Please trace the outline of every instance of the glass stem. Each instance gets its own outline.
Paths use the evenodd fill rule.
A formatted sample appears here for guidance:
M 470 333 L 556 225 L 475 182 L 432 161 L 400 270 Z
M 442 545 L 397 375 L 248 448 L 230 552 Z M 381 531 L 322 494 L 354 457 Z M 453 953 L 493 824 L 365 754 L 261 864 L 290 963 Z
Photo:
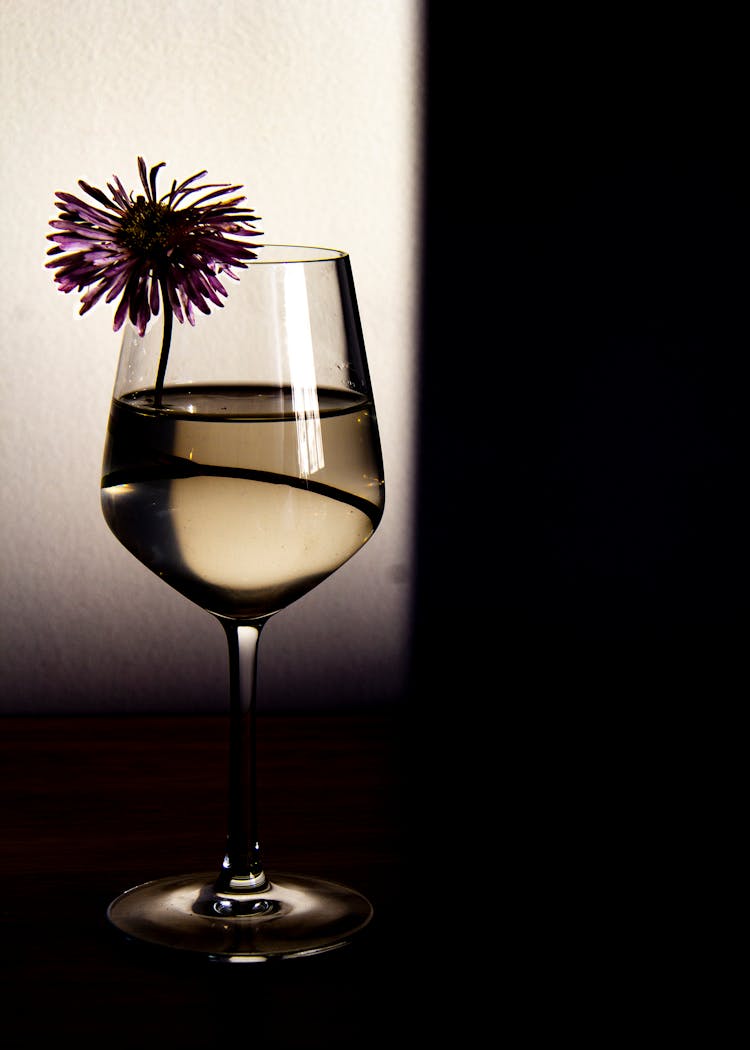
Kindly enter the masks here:
M 229 800 L 227 850 L 216 886 L 216 892 L 233 894 L 256 891 L 265 887 L 267 883 L 260 856 L 257 830 L 255 728 L 255 698 L 257 674 L 257 650 L 262 624 L 240 624 L 221 619 L 228 641 L 230 695 Z

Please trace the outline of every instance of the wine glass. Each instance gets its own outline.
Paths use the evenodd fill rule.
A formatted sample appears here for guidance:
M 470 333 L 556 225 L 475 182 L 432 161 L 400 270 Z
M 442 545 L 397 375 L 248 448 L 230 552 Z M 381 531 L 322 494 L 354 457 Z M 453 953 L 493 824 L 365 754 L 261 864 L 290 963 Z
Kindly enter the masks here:
M 345 252 L 307 247 L 265 245 L 231 285 L 225 307 L 194 325 L 177 325 L 164 337 L 169 320 L 151 325 L 142 336 L 130 325 L 123 336 L 104 453 L 101 495 L 103 514 L 115 537 L 141 562 L 187 598 L 217 618 L 227 635 L 229 666 L 229 789 L 226 854 L 215 871 L 163 877 L 123 892 L 108 908 L 109 921 L 131 939 L 219 960 L 252 961 L 315 954 L 345 945 L 372 917 L 371 903 L 356 891 L 322 879 L 266 871 L 259 847 L 255 801 L 254 722 L 258 641 L 269 618 L 312 589 L 352 557 L 373 534 L 383 514 L 384 484 L 378 430 L 349 257 Z

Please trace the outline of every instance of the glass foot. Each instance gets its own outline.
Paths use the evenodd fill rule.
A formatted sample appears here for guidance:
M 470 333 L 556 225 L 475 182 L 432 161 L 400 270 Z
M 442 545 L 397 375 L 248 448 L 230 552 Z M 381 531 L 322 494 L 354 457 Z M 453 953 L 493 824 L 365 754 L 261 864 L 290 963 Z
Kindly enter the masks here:
M 370 902 L 357 892 L 335 883 L 299 875 L 273 875 L 264 890 L 242 894 L 216 894 L 216 873 L 203 873 L 163 878 L 129 889 L 112 902 L 107 913 L 110 922 L 127 937 L 156 946 L 197 953 L 214 960 L 233 962 L 253 962 L 313 955 L 343 946 L 370 921 L 373 911 Z

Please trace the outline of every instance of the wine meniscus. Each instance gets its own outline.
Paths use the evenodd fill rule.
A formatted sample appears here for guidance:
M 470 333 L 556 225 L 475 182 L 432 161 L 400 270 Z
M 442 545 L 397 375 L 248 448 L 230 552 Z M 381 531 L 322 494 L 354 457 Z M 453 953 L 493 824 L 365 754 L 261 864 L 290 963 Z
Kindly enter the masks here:
M 212 614 L 241 621 L 262 620 L 305 594 L 348 560 L 371 537 L 382 515 L 384 494 L 376 424 L 371 403 L 346 391 L 242 386 L 168 387 L 160 407 L 155 408 L 152 390 L 113 399 L 103 465 L 102 508 L 109 527 L 127 550 L 174 588 Z

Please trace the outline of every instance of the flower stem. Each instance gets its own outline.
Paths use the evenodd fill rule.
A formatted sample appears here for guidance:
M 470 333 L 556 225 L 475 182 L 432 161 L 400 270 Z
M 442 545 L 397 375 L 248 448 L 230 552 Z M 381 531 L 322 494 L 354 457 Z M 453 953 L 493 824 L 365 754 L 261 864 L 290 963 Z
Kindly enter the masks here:
M 173 322 L 173 309 L 169 300 L 166 282 L 160 279 L 160 288 L 164 314 L 163 337 L 160 357 L 155 388 L 154 403 L 155 407 L 160 408 L 162 404 L 163 388 L 171 341 Z

